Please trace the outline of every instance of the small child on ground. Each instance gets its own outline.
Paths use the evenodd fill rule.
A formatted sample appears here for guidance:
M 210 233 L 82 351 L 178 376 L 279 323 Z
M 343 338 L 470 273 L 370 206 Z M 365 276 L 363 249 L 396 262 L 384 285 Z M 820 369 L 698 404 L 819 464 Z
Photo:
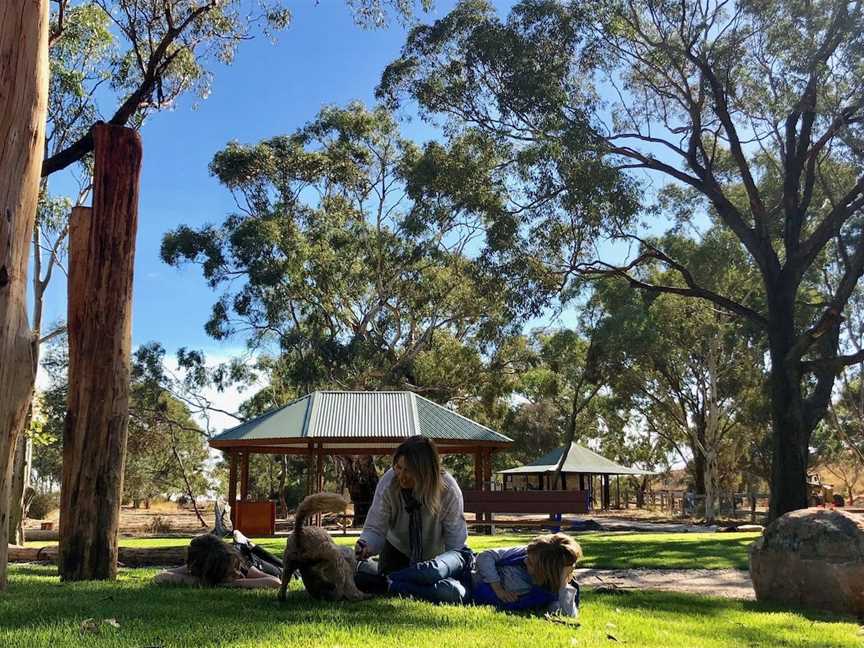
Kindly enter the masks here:
M 573 572 L 582 555 L 581 547 L 573 538 L 562 533 L 539 535 L 525 547 L 485 550 L 477 556 L 477 567 L 473 580 L 472 600 L 476 604 L 489 604 L 504 610 L 540 609 L 576 618 L 578 614 L 580 593 L 578 584 L 573 577 Z
M 562 533 L 537 536 L 527 546 L 486 550 L 476 556 L 476 564 L 470 550 L 450 551 L 408 569 L 393 572 L 386 577 L 357 573 L 357 586 L 366 591 L 409 596 L 437 603 L 472 603 L 480 605 L 492 605 L 501 610 L 532 610 L 552 612 L 576 618 L 578 614 L 580 591 L 572 573 L 582 556 L 581 546 L 572 538 Z
M 187 550 L 187 562 L 183 566 L 161 572 L 154 577 L 153 582 L 157 584 L 174 584 L 233 587 L 253 589 L 264 588 L 277 588 L 281 586 L 281 579 L 261 571 L 247 562 L 236 548 L 229 545 L 220 538 L 211 534 L 204 534 L 193 538 Z

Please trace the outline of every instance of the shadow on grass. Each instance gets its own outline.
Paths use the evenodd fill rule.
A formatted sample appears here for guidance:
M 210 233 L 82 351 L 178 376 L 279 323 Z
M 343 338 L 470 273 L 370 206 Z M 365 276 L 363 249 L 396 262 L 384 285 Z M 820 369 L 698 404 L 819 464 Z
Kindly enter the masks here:
M 17 636 L 31 638 L 34 645 L 48 645 L 47 639 L 74 640 L 84 619 L 118 619 L 124 645 L 160 645 L 207 646 L 219 643 L 259 641 L 282 645 L 286 639 L 307 641 L 335 633 L 344 635 L 378 629 L 385 632 L 436 631 L 452 627 L 454 621 L 424 605 L 408 605 L 396 599 L 380 599 L 357 603 L 323 603 L 312 599 L 300 589 L 292 589 L 285 604 L 278 601 L 276 590 L 241 591 L 224 588 L 199 588 L 179 586 L 156 586 L 150 582 L 153 572 L 126 574 L 124 579 L 115 583 L 60 583 L 53 567 L 26 566 L 13 569 L 9 593 L 12 605 L 0 605 L 0 628 L 15 630 Z

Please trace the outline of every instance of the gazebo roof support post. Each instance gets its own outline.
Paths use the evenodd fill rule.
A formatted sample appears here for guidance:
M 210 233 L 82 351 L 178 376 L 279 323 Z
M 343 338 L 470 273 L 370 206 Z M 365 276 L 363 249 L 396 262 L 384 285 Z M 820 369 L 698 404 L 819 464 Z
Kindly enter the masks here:
M 249 452 L 243 452 L 241 456 L 240 469 L 240 499 L 242 503 L 248 501 L 249 493 Z
M 236 528 L 236 490 L 238 466 L 237 465 L 237 453 L 233 450 L 228 450 L 227 453 L 229 461 L 228 504 L 230 508 L 230 517 L 232 528 Z
M 315 465 L 315 492 L 322 492 L 324 488 L 323 469 L 323 444 L 319 443 L 316 450 Z M 315 526 L 321 526 L 323 519 L 322 513 L 315 516 Z
M 315 484 L 314 477 L 314 443 L 310 441 L 307 445 L 306 449 L 304 453 L 306 456 L 305 495 L 309 495 L 313 493 Z

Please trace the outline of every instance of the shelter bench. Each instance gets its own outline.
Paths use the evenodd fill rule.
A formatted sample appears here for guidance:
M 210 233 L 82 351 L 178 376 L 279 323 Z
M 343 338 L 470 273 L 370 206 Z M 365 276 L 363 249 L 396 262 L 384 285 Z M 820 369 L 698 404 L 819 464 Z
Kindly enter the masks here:
M 483 526 L 494 530 L 495 523 L 504 526 L 560 526 L 560 521 L 556 524 L 555 520 L 531 521 L 513 521 L 495 522 L 493 514 L 546 514 L 558 516 L 565 514 L 584 514 L 590 511 L 589 490 L 559 491 L 487 491 L 469 490 L 463 492 L 464 508 L 465 513 L 474 513 L 476 518 L 471 526 Z

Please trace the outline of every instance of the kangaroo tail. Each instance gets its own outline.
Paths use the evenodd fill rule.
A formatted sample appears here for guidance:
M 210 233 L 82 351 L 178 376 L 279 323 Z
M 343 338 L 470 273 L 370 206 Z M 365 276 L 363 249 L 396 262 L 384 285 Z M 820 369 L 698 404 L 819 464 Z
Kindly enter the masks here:
M 346 509 L 348 502 L 344 497 L 338 494 L 325 492 L 308 496 L 301 502 L 296 511 L 295 518 L 294 535 L 299 535 L 308 518 L 315 514 L 329 512 L 341 512 Z

